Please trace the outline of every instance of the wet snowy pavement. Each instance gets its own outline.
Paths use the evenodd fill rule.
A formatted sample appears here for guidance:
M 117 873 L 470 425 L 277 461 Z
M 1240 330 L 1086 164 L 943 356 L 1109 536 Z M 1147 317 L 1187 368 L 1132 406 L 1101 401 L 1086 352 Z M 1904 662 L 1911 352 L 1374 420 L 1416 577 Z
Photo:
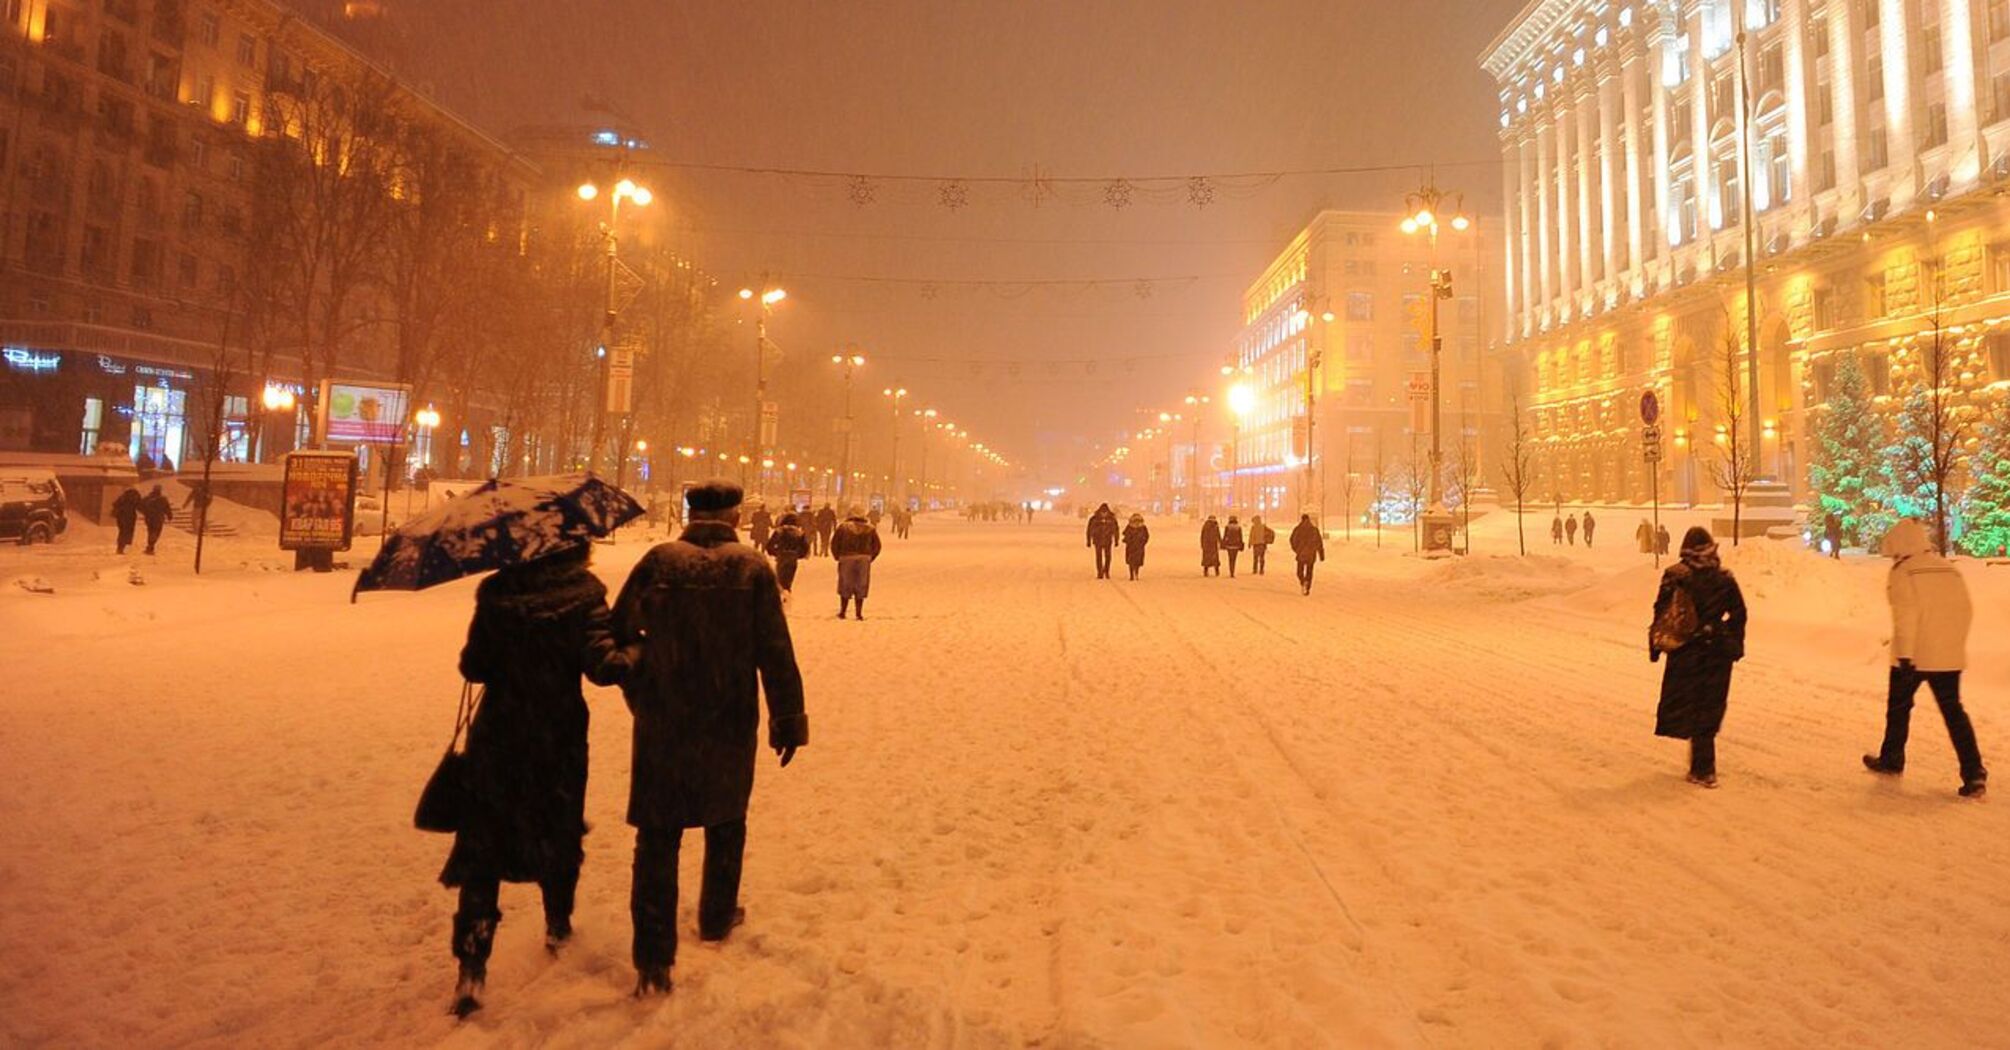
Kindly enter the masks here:
M 615 692 L 594 690 L 593 765 L 577 940 L 556 961 L 544 955 L 534 889 L 507 887 L 487 1010 L 459 1027 L 448 1018 L 450 893 L 434 882 L 447 840 L 410 830 L 410 807 L 448 732 L 472 584 L 345 604 L 350 579 L 245 571 L 140 586 L 60 578 L 57 594 L 0 596 L 0 770 L 0 1043 L 9 1046 L 1512 1046 L 2010 1046 L 1996 1000 L 2010 975 L 2010 817 L 2001 802 L 1955 802 L 1953 760 L 1930 703 L 1916 714 L 1913 761 L 1903 782 L 1870 779 L 1854 757 L 1877 737 L 1882 705 L 1875 657 L 1824 658 L 1821 639 L 1756 645 L 1736 678 L 1714 794 L 1683 784 L 1681 744 L 1651 736 L 1657 673 L 1643 653 L 1644 607 L 1605 617 L 1525 593 L 1642 586 L 1608 566 L 1538 568 L 1524 586 L 1465 586 L 1392 551 L 1336 550 L 1308 600 L 1280 557 L 1267 578 L 1199 579 L 1186 530 L 1158 522 L 1144 582 L 1095 581 L 1077 521 L 1008 526 L 926 519 L 880 561 L 866 623 L 837 622 L 829 562 L 806 566 L 791 615 L 808 689 L 813 742 L 785 772 L 765 756 L 755 791 L 744 894 L 750 922 L 721 947 L 685 939 L 669 1000 L 636 1004 L 628 994 L 628 717 Z M 2010 695 L 1971 688 L 1984 753 L 2010 768 Z M 645 546 L 605 550 L 596 566 L 614 587 Z M 1837 644 L 1883 610 L 1838 603 Z M 1805 594 L 1755 594 L 1754 622 Z

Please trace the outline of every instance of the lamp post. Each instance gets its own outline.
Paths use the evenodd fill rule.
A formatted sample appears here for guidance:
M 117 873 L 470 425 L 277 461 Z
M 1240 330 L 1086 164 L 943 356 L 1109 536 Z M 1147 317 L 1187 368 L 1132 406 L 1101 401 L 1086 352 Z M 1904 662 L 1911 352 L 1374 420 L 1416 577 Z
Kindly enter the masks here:
M 1192 424 L 1192 453 L 1189 470 L 1189 482 L 1192 492 L 1189 505 L 1190 512 L 1197 507 L 1204 511 L 1202 496 L 1199 480 L 1200 464 L 1199 453 L 1202 407 L 1210 403 L 1212 398 L 1195 390 L 1184 398 Z
M 883 395 L 892 402 L 892 424 L 891 453 L 887 499 L 896 498 L 899 489 L 898 456 L 900 411 L 901 403 L 910 393 L 903 387 L 888 387 L 883 390 Z
M 853 395 L 853 382 L 855 370 L 866 362 L 866 358 L 853 347 L 848 351 L 832 355 L 831 361 L 843 367 L 845 388 L 843 429 L 842 476 L 840 487 L 842 495 L 848 499 L 851 494 L 852 464 L 852 451 L 854 440 Z
M 259 439 L 260 444 L 258 459 L 263 462 L 264 446 L 272 425 L 272 417 L 284 413 L 290 419 L 296 404 L 295 395 L 291 388 L 283 385 L 274 384 L 268 381 L 264 387 L 261 400 L 266 416 L 261 425 Z
M 1443 504 L 1442 475 L 1442 340 L 1439 321 L 1439 302 L 1452 296 L 1452 270 L 1436 268 L 1436 252 L 1442 217 L 1448 204 L 1453 216 L 1447 221 L 1454 231 L 1465 232 L 1472 222 L 1463 212 L 1462 197 L 1441 192 L 1433 182 L 1406 197 L 1406 206 L 1412 213 L 1402 220 L 1401 228 L 1405 234 L 1427 236 L 1432 262 L 1427 310 L 1431 359 L 1430 402 L 1431 444 L 1429 458 L 1428 501 L 1424 516 L 1424 553 L 1435 557 L 1451 553 L 1453 521 Z
M 777 420 L 768 408 L 765 365 L 767 356 L 766 321 L 773 307 L 788 296 L 785 290 L 771 285 L 767 274 L 762 275 L 760 292 L 751 287 L 742 288 L 738 294 L 742 300 L 752 303 L 758 298 L 756 318 L 756 383 L 752 454 L 765 456 L 771 454 L 775 443 L 774 430 Z
M 922 491 L 922 500 L 926 503 L 928 478 L 927 467 L 928 433 L 938 415 L 938 410 L 931 408 L 915 410 L 914 415 L 922 421 L 918 437 L 920 449 L 918 474 Z
M 630 201 L 638 207 L 646 207 L 654 199 L 651 191 L 624 177 L 618 180 L 608 194 L 608 216 L 601 226 L 605 249 L 605 284 L 601 336 L 597 356 L 601 389 L 596 405 L 591 446 L 586 467 L 590 473 L 597 469 L 606 435 L 606 418 L 615 392 L 613 388 L 613 335 L 618 312 L 616 286 L 618 268 L 618 222 L 623 201 Z M 601 188 L 591 181 L 580 184 L 576 193 L 582 201 L 592 202 L 601 196 Z M 626 461 L 625 453 L 618 457 L 616 485 L 620 487 L 622 470 Z M 627 413 L 627 391 L 624 387 L 619 412 Z M 624 356 L 623 366 L 632 372 L 632 360 Z

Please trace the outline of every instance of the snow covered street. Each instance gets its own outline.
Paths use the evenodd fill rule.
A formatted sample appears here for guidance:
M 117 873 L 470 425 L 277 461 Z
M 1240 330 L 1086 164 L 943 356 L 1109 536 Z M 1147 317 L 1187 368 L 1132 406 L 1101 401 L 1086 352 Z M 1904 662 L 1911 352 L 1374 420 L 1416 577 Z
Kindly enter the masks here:
M 2000 1007 L 2010 971 L 2010 817 L 2002 801 L 1964 802 L 1939 715 L 1922 694 L 1906 777 L 1880 781 L 1857 764 L 1883 725 L 1882 562 L 1830 563 L 1787 550 L 1726 551 L 1752 602 L 1753 642 L 1734 682 L 1715 793 L 1684 784 L 1682 743 L 1652 736 L 1658 668 L 1644 653 L 1654 571 L 1628 553 L 1436 564 L 1337 540 L 1309 599 L 1298 595 L 1285 550 L 1260 577 L 1201 579 L 1191 529 L 1159 520 L 1142 582 L 1098 581 L 1073 518 L 1010 527 L 932 516 L 879 561 L 867 622 L 836 621 L 830 562 L 806 563 L 790 615 L 808 692 L 812 742 L 785 772 L 764 751 L 750 819 L 743 928 L 719 947 L 693 938 L 698 836 L 686 837 L 682 948 L 668 1000 L 630 999 L 628 716 L 615 690 L 595 690 L 587 851 L 574 944 L 547 957 L 533 887 L 506 886 L 487 1008 L 463 1025 L 448 1017 L 450 892 L 434 882 L 449 840 L 411 830 L 411 807 L 451 728 L 473 582 L 347 603 L 353 573 L 313 576 L 243 568 L 128 587 L 120 570 L 54 576 L 57 594 L 0 593 L 0 770 L 0 1043 L 10 1047 L 299 1046 L 1592 1047 L 2010 1046 Z M 1963 564 L 1978 588 L 1969 700 L 1984 754 L 2010 774 L 2010 569 Z M 595 569 L 616 589 L 647 544 L 631 539 L 597 554 Z M 0 582 L 61 555 L 2 551 Z M 1488 521 L 1496 549 L 1511 549 L 1512 521 Z

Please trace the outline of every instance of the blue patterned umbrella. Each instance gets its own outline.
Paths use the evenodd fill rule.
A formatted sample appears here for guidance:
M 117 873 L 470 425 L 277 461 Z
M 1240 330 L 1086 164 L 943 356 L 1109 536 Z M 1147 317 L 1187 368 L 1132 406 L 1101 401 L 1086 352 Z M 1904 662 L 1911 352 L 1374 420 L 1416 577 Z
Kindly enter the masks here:
M 643 507 L 627 493 L 591 474 L 492 480 L 414 518 L 387 534 L 375 561 L 359 575 L 352 596 L 366 590 L 417 590 L 470 575 L 523 563 L 584 544 L 645 513 Z

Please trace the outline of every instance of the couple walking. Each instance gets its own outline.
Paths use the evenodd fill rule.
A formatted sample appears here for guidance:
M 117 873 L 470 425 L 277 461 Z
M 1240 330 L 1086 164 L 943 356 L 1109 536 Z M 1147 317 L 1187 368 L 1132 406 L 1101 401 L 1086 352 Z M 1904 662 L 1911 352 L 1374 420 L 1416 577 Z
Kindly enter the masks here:
M 1933 549 L 1920 522 L 1902 519 L 1884 537 L 1880 551 L 1893 562 L 1886 581 L 1892 621 L 1885 732 L 1879 752 L 1861 758 L 1872 773 L 1896 777 L 1904 772 L 1911 714 L 1919 687 L 1926 684 L 1938 704 L 1959 764 L 1962 798 L 1985 794 L 1987 775 L 1972 724 L 1960 700 L 1960 677 L 1965 664 L 1965 643 L 1972 619 L 1972 605 L 1959 572 Z M 1689 781 L 1704 787 L 1717 787 L 1715 738 L 1725 717 L 1733 664 L 1744 656 L 1747 609 L 1736 579 L 1720 563 L 1717 544 L 1707 530 L 1695 526 L 1685 534 L 1678 563 L 1665 570 L 1656 601 L 1650 635 L 1650 661 L 1668 655 L 1657 714 L 1657 735 L 1690 740 Z
M 482 583 L 460 668 L 465 678 L 486 688 L 466 737 L 466 803 L 440 882 L 460 890 L 451 946 L 460 968 L 453 1010 L 463 1017 L 480 1007 L 489 956 L 500 919 L 500 882 L 536 882 L 542 891 L 548 949 L 555 952 L 567 941 L 583 850 L 588 714 L 579 679 L 621 687 L 635 722 L 627 822 L 637 829 L 630 902 L 637 996 L 668 992 L 677 943 L 678 858 L 683 829 L 704 828 L 705 850 L 697 920 L 701 940 L 722 941 L 746 916 L 738 901 L 748 806 L 758 751 L 759 697 L 766 690 L 769 744 L 785 767 L 808 738 L 803 691 L 775 572 L 760 554 L 737 539 L 741 489 L 716 481 L 688 492 L 689 524 L 678 539 L 653 548 L 635 568 L 610 611 L 604 586 L 588 569 L 588 546 L 582 545 L 502 570 Z

